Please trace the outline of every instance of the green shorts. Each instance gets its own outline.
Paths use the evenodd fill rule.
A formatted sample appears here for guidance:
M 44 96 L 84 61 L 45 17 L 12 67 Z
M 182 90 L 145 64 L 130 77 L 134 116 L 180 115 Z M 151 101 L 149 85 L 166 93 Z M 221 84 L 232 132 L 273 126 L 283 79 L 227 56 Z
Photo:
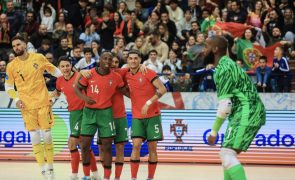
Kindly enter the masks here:
M 128 128 L 127 121 L 126 117 L 122 117 L 124 118 L 116 118 L 114 119 L 116 131 L 116 136 L 114 140 L 114 142 L 115 144 L 125 142 L 129 141 L 128 140 Z M 98 133 L 97 142 L 99 144 L 101 144 L 100 137 L 99 139 L 99 135 Z
M 113 117 L 113 112 L 111 106 L 110 108 L 102 109 L 92 109 L 85 107 L 83 110 L 83 118 L 81 128 L 81 135 L 88 136 L 93 136 L 96 132 L 98 130 L 99 137 L 102 138 L 114 137 L 116 136 L 115 125 Z
M 147 140 L 148 141 L 158 141 L 163 140 L 163 133 L 161 120 L 161 116 L 156 116 L 154 117 L 142 119 L 132 119 L 131 134 L 131 138 L 142 138 Z
M 70 111 L 70 129 L 71 133 L 70 136 L 73 137 L 79 138 L 80 135 L 81 125 L 83 114 L 83 110 L 73 110 L 75 111 Z
M 233 124 L 229 123 L 227 127 L 226 132 L 224 137 L 224 141 L 222 145 L 222 147 L 244 151 L 247 151 L 252 142 L 259 130 L 260 130 L 261 126 L 245 126 L 237 124 Z

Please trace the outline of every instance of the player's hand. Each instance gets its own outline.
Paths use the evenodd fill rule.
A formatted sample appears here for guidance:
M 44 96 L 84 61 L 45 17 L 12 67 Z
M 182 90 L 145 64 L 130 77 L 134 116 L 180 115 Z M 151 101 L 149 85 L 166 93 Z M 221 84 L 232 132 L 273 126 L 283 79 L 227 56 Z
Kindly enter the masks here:
M 82 99 L 87 103 L 87 104 L 92 105 L 96 103 L 97 102 L 90 97 L 86 96 Z
M 80 72 L 83 77 L 88 79 L 89 78 L 91 77 L 91 71 L 89 70 L 81 70 Z
M 141 112 L 141 114 L 144 116 L 146 116 L 148 111 L 149 106 L 146 104 L 142 107 Z
M 24 105 L 22 101 L 20 100 L 19 99 L 16 103 L 16 107 L 20 109 L 23 109 L 24 107 Z
M 146 67 L 143 63 L 142 65 L 141 63 L 139 71 L 144 75 L 147 73 L 147 65 Z
M 215 145 L 216 140 L 216 136 L 209 135 L 208 139 L 206 140 L 208 140 L 208 144 L 211 145 Z

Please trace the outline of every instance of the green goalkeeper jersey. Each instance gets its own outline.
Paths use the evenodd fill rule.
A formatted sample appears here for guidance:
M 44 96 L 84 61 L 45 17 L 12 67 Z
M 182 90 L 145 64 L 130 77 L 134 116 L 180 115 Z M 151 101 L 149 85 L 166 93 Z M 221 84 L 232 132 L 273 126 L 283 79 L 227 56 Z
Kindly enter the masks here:
M 249 126 L 260 126 L 265 124 L 265 109 L 263 104 L 260 98 L 256 88 L 250 78 L 243 69 L 238 66 L 233 60 L 226 56 L 223 56 L 220 60 L 215 70 L 214 75 L 214 80 L 216 84 L 217 94 L 219 100 L 226 98 L 230 98 L 232 102 L 232 111 L 229 117 L 229 121 L 240 125 Z

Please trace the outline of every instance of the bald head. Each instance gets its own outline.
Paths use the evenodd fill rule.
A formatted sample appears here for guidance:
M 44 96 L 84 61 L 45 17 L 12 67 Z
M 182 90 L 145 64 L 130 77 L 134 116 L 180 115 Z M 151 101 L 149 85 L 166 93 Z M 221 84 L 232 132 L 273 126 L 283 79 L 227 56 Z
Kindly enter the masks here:
M 212 46 L 215 47 L 219 48 L 218 49 L 217 51 L 226 53 L 227 48 L 228 44 L 227 40 L 222 36 L 214 36 L 208 39 L 208 41 L 210 41 Z

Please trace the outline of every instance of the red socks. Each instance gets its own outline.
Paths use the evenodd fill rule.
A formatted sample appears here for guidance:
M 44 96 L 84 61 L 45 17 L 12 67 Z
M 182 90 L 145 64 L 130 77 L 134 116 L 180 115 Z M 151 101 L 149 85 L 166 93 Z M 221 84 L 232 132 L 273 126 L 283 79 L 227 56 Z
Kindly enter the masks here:
M 148 177 L 149 179 L 153 179 L 154 178 L 155 170 L 156 172 L 157 162 L 152 162 L 148 161 Z
M 72 173 L 78 173 L 80 159 L 80 155 L 78 149 L 73 149 L 75 150 L 70 150 L 71 157 L 71 161 Z
M 116 162 L 115 165 L 115 178 L 120 179 L 120 178 L 122 171 L 124 163 Z
M 132 178 L 136 179 L 137 177 L 138 170 L 140 162 L 140 160 L 130 160 L 131 170 L 131 178 Z

